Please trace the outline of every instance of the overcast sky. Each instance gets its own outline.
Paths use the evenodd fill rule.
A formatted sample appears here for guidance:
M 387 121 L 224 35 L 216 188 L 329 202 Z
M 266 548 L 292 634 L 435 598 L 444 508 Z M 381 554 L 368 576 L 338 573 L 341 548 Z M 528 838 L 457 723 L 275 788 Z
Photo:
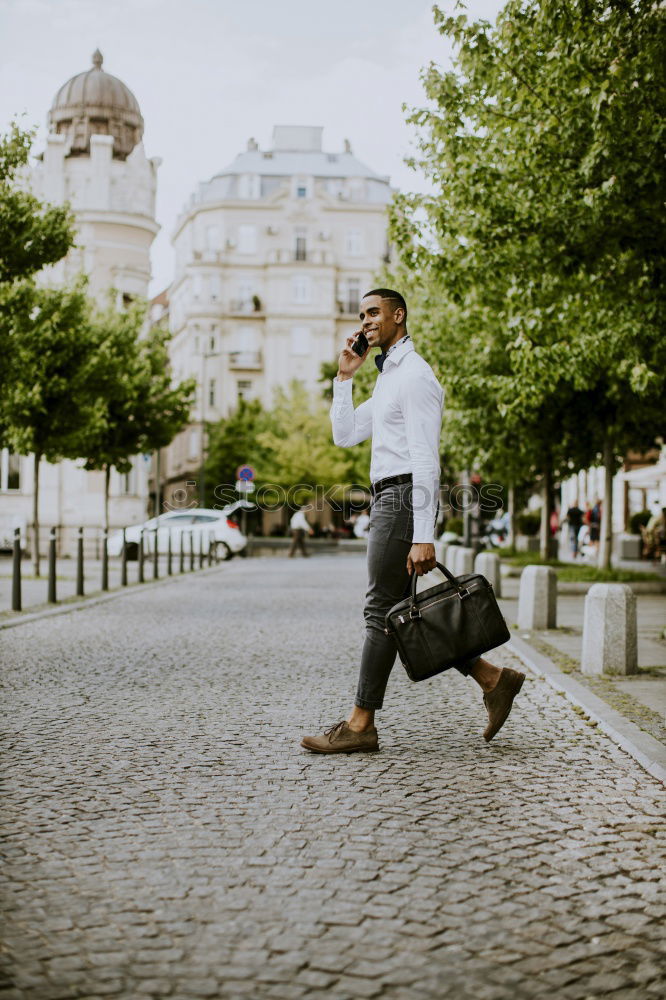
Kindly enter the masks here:
M 177 214 L 197 184 L 229 163 L 253 135 L 262 148 L 269 148 L 273 124 L 324 125 L 324 148 L 338 152 L 347 137 L 355 154 L 378 173 L 389 175 L 394 186 L 419 190 L 423 183 L 402 163 L 413 139 L 401 106 L 424 103 L 419 72 L 429 61 L 449 65 L 449 50 L 433 26 L 431 0 L 281 0 L 71 0 L 0 0 L 0 129 L 17 113 L 26 112 L 25 124 L 41 126 L 35 149 L 42 149 L 47 113 L 56 90 L 70 77 L 89 68 L 94 49 L 101 48 L 105 70 L 123 80 L 137 97 L 145 123 L 144 143 L 147 155 L 163 158 L 158 177 L 157 219 L 162 228 L 153 246 L 153 295 L 172 280 L 171 234 Z M 467 9 L 472 17 L 494 19 L 502 0 L 468 0 Z M 454 0 L 442 0 L 440 6 L 451 11 Z

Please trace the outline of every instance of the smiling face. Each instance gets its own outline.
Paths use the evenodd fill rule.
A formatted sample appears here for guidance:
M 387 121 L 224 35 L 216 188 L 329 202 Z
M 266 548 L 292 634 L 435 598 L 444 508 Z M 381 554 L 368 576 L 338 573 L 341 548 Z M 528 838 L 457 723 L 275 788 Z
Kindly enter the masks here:
M 393 299 L 385 299 L 378 295 L 370 295 L 362 298 L 360 316 L 363 330 L 371 347 L 379 347 L 384 352 L 405 334 L 405 310 Z

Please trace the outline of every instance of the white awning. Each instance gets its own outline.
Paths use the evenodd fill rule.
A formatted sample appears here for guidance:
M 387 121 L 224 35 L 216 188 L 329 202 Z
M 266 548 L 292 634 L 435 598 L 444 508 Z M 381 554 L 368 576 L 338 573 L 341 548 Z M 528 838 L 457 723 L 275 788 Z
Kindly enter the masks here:
M 666 481 L 666 463 L 660 462 L 652 465 L 643 467 L 622 473 L 623 480 L 627 482 L 630 487 L 642 489 L 657 489 L 662 482 Z

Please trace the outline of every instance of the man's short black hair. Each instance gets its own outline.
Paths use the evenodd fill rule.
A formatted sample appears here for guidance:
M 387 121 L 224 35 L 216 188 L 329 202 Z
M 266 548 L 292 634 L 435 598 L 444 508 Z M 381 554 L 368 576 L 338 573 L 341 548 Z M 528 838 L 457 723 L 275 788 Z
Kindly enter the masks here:
M 405 320 L 407 317 L 407 306 L 404 297 L 397 291 L 385 288 L 377 288 L 379 289 L 374 289 L 364 294 L 363 298 L 376 295 L 383 299 L 394 300 L 396 303 L 396 307 L 399 307 L 403 309 L 405 314 Z

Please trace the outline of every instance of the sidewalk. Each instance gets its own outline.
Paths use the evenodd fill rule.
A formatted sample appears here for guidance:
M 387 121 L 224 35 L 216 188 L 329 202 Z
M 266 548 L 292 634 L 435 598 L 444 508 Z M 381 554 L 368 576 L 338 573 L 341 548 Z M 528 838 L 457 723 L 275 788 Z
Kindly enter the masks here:
M 666 640 L 661 637 L 666 624 L 666 594 L 637 594 L 638 652 L 639 671 L 636 675 L 596 677 L 582 674 L 580 668 L 585 594 L 558 593 L 557 610 L 557 628 L 530 632 L 517 629 L 519 577 L 504 577 L 502 581 L 502 598 L 500 603 L 507 622 L 512 629 L 539 654 L 547 656 L 563 673 L 573 676 L 580 683 L 645 732 L 666 745 Z

